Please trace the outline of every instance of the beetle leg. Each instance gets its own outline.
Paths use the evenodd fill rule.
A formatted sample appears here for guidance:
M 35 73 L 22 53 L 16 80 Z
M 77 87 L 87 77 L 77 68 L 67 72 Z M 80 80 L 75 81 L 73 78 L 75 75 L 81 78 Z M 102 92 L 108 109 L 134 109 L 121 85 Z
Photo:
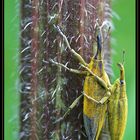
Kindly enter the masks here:
M 81 64 L 81 66 L 87 70 L 96 80 L 99 84 L 107 90 L 109 90 L 108 86 L 107 85 L 104 80 L 100 78 L 100 77 L 96 75 L 87 67 Z
M 110 92 L 107 92 L 107 96 L 105 96 L 99 101 L 98 101 L 84 93 L 82 94 L 85 96 L 89 99 L 98 104 L 102 104 L 106 102 L 110 96 L 111 95 Z
M 54 122 L 52 123 L 55 124 L 63 120 L 69 113 L 72 109 L 76 106 L 83 95 L 82 93 L 79 97 L 77 97 L 69 107 L 65 114 L 64 113 L 63 117 L 60 118 Z
M 73 73 L 84 75 L 87 75 L 87 71 L 82 71 L 70 68 L 69 68 L 63 64 L 61 63 L 57 63 L 59 62 L 53 61 L 51 58 L 50 61 L 56 65 L 57 65 L 64 68 Z
M 67 111 L 63 116 L 62 118 L 64 119 L 75 106 L 76 106 L 83 95 L 82 93 L 78 98 L 77 97 L 69 107 Z
M 73 49 L 71 47 L 69 43 L 67 38 L 60 29 L 61 28 L 57 27 L 58 32 L 62 35 L 67 46 L 70 51 L 80 62 L 81 63 L 86 66 L 88 65 L 85 61 L 80 54 L 79 54 Z
M 98 104 L 100 103 L 100 102 L 91 97 L 84 93 L 83 94 L 83 95 L 92 101 Z
M 106 96 L 102 98 L 102 99 L 98 102 L 102 104 L 106 102 L 110 96 Z

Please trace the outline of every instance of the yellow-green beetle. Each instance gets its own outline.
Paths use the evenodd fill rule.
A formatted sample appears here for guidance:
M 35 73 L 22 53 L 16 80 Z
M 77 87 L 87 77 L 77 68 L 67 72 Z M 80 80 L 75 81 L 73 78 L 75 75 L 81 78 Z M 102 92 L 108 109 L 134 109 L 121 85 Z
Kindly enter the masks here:
M 91 76 L 90 74 L 86 76 L 84 84 L 84 105 L 83 110 L 84 124 L 88 138 L 88 140 L 98 140 L 99 137 L 104 123 L 105 122 L 105 118 L 107 114 L 107 102 L 105 102 L 109 97 L 111 95 L 110 92 L 99 84 L 92 75 Z M 101 42 L 99 34 L 97 37 L 97 46 L 98 50 L 97 53 L 94 58 L 93 57 L 91 61 L 88 66 L 88 67 L 90 70 L 104 81 L 109 88 L 111 85 L 108 77 L 104 69 L 104 63 L 102 59 L 101 50 Z M 94 101 L 91 99 L 93 99 L 97 100 L 95 101 Z M 97 101 L 99 101 L 100 101 L 100 103 L 96 102 Z M 108 137 L 110 137 L 109 135 L 108 133 Z M 108 98 L 105 98 L 106 97 Z
M 127 119 L 128 105 L 126 91 L 125 74 L 125 72 L 123 64 L 119 63 L 118 64 L 118 65 L 120 69 L 120 78 L 118 78 L 112 86 L 112 94 L 110 98 L 109 99 L 108 108 L 109 118 L 109 127 L 111 138 L 111 140 L 122 140 L 123 138 L 124 133 L 126 125 Z
M 68 67 L 60 63 L 50 60 L 53 63 L 66 69 L 70 71 L 78 74 L 82 74 L 86 76 L 84 83 L 83 92 L 83 94 L 78 97 L 71 105 L 68 110 L 64 115 L 59 121 L 63 119 L 69 112 L 72 108 L 74 108 L 82 96 L 84 95 L 83 107 L 83 111 L 84 125 L 88 139 L 89 140 L 121 140 L 125 129 L 126 120 L 127 116 L 127 100 L 125 92 L 124 71 L 123 65 L 122 64 L 118 64 L 119 68 L 120 66 L 121 74 L 120 79 L 116 81 L 113 85 L 111 85 L 107 74 L 104 68 L 104 63 L 102 59 L 102 55 L 101 52 L 102 48 L 101 43 L 101 38 L 99 33 L 97 36 L 97 52 L 95 56 L 91 60 L 89 64 L 86 63 L 82 57 L 71 48 L 68 41 L 66 37 L 61 31 L 59 28 L 57 28 L 59 32 L 63 37 L 65 42 L 66 42 L 67 46 L 70 51 L 79 61 L 81 65 L 85 70 L 86 71 L 83 71 L 75 69 L 68 68 Z M 109 132 L 108 130 L 109 127 Z

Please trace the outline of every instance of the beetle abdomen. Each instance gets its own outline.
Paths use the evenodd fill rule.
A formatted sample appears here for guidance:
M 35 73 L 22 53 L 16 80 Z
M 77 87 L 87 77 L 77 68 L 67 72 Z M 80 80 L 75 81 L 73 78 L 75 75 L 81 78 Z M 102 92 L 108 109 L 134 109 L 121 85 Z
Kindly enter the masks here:
M 89 98 L 84 97 L 84 109 L 83 107 L 84 124 L 86 131 L 87 137 L 88 135 L 88 140 L 98 140 L 100 133 L 101 130 L 104 123 L 106 111 L 107 111 L 107 105 L 106 103 L 102 104 L 104 105 L 96 103 L 91 100 L 87 99 Z M 87 76 L 85 80 L 84 89 L 84 93 L 93 98 L 97 100 L 100 100 L 105 94 L 105 90 L 99 85 L 98 85 L 96 81 L 94 81 L 93 77 L 89 76 Z
M 85 115 L 83 115 L 84 120 L 84 124 L 87 136 L 88 136 L 88 140 L 94 140 L 96 135 L 97 129 L 97 125 L 94 120 L 93 120 Z
M 111 140 L 111 138 L 108 124 L 108 113 L 107 111 L 105 118 L 105 119 L 101 132 L 99 136 L 99 140 Z

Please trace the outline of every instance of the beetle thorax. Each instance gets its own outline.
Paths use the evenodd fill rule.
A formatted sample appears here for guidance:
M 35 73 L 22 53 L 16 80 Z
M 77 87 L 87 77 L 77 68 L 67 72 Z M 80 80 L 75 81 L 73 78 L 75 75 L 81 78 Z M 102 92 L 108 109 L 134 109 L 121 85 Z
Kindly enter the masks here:
M 92 72 L 96 74 L 100 77 L 102 77 L 104 69 L 104 67 L 103 60 L 93 59 L 95 58 L 91 59 L 91 62 L 89 64 L 89 68 Z

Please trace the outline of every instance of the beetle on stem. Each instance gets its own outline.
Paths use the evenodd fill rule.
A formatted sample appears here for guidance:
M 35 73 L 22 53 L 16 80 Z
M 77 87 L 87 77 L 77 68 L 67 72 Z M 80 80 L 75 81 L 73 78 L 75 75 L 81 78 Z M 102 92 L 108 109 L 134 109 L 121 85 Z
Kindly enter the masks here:
M 88 139 L 89 140 L 96 140 L 100 139 L 100 138 L 104 124 L 105 123 L 107 114 L 109 114 L 108 120 L 110 121 L 108 123 L 109 127 L 109 131 L 106 135 L 106 139 L 109 140 L 109 139 L 114 140 L 121 140 L 125 129 L 126 120 L 127 112 L 127 103 L 126 98 L 125 87 L 123 83 L 124 81 L 124 70 L 123 65 L 119 63 L 118 66 L 119 66 L 121 71 L 120 78 L 120 82 L 116 81 L 112 86 L 110 83 L 110 81 L 108 76 L 104 68 L 104 63 L 102 59 L 102 47 L 101 36 L 99 32 L 97 35 L 97 52 L 95 56 L 91 58 L 91 60 L 89 64 L 87 64 L 83 58 L 76 52 L 71 48 L 66 36 L 63 34 L 61 30 L 57 27 L 58 32 L 61 34 L 70 52 L 74 55 L 77 60 L 79 60 L 79 64 L 84 68 L 84 70 L 80 70 L 69 68 L 65 65 L 54 61 L 51 59 L 50 61 L 56 65 L 64 68 L 71 72 L 82 75 L 83 75 L 87 76 L 85 78 L 83 90 L 83 94 L 80 95 L 71 105 L 68 110 L 64 115 L 59 121 L 65 118 L 72 108 L 73 109 L 76 105 L 83 95 L 84 96 L 83 107 L 83 111 L 84 125 Z M 123 108 L 125 108 L 125 111 L 123 111 Z M 123 124 L 123 120 L 125 121 Z

